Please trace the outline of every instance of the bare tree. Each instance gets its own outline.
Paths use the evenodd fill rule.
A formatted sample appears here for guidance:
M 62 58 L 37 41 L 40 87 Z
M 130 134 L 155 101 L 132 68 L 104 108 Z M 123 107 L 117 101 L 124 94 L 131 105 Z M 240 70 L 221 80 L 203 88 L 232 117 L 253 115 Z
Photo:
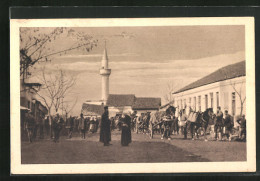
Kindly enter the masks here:
M 41 73 L 42 73 L 39 79 L 42 85 L 41 90 L 36 92 L 38 96 L 42 99 L 48 110 L 49 117 L 51 116 L 51 112 L 53 108 L 56 112 L 59 110 L 64 98 L 66 97 L 68 93 L 75 84 L 76 80 L 74 77 L 66 75 L 63 70 L 60 69 L 56 74 L 52 73 L 53 74 L 46 74 L 45 67 L 43 67 Z
M 65 122 L 67 119 L 69 114 L 71 113 L 75 106 L 78 100 L 78 98 L 76 98 L 75 101 L 64 101 L 63 104 L 62 108 L 65 113 Z
M 89 52 L 93 47 L 97 45 L 98 40 L 93 39 L 93 37 L 82 32 L 77 32 L 71 28 L 66 28 L 61 27 L 55 28 L 28 28 L 24 27 L 20 29 L 20 75 L 23 80 L 31 74 L 29 68 L 34 66 L 38 62 L 44 62 L 51 61 L 52 57 L 56 55 L 60 55 L 65 54 L 70 51 L 77 49 L 81 49 L 85 50 Z M 62 41 L 69 38 L 70 42 L 65 48 L 64 42 L 61 50 L 60 47 L 62 46 L 56 46 L 57 41 Z
M 164 92 L 165 92 L 164 96 L 164 100 L 169 103 L 171 103 L 173 101 L 172 96 L 173 91 L 177 91 L 175 90 L 179 87 L 177 83 L 172 81 L 168 81 L 167 86 Z
M 242 93 L 242 89 L 244 85 L 244 84 L 243 80 L 240 85 L 240 87 L 237 82 L 231 80 L 226 71 L 224 70 L 222 70 L 223 75 L 224 75 L 226 80 L 230 79 L 229 80 L 229 83 L 234 91 L 235 91 L 236 95 L 238 95 L 240 104 L 240 116 L 242 116 L 244 107 L 244 104 L 246 99 L 246 95 L 243 95 Z

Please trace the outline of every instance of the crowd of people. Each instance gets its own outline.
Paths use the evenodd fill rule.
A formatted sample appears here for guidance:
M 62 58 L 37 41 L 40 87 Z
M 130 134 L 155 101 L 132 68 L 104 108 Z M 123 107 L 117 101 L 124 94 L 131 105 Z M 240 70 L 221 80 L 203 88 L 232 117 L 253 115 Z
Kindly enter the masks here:
M 213 132 L 215 141 L 220 141 L 227 140 L 231 141 L 232 139 L 237 140 L 246 141 L 246 122 L 245 115 L 235 117 L 235 118 L 230 115 L 226 109 L 223 114 L 221 107 L 218 107 L 215 115 L 212 108 L 207 109 L 205 112 L 197 112 L 190 110 L 188 114 L 186 109 L 182 109 L 174 108 L 174 111 L 167 112 L 157 112 L 157 115 L 153 113 L 144 113 L 140 115 L 135 116 L 133 120 L 134 127 L 136 132 L 147 133 L 152 132 L 161 134 L 161 139 L 167 139 L 171 140 L 171 135 L 177 135 L 182 134 L 186 140 L 189 133 L 194 141 L 194 136 L 198 138 L 200 135 L 204 137 L 205 141 L 207 141 L 207 135 Z M 194 120 L 191 119 L 194 114 Z M 237 124 L 233 124 L 235 120 Z
M 45 136 L 49 136 L 56 143 L 58 143 L 62 131 L 66 135 L 68 139 L 72 138 L 74 132 L 78 133 L 82 139 L 86 139 L 86 132 L 95 133 L 100 129 L 100 142 L 104 143 L 104 146 L 110 146 L 109 142 L 111 141 L 111 137 L 112 123 L 111 118 L 109 118 L 108 108 L 109 107 L 105 106 L 101 119 L 96 116 L 90 116 L 84 117 L 82 113 L 81 113 L 79 118 L 75 117 L 69 117 L 65 119 L 57 113 L 54 116 L 43 118 L 42 117 L 41 126 L 37 126 L 37 122 L 32 112 L 28 112 L 25 114 L 24 125 L 24 129 L 27 133 L 28 139 L 30 143 L 31 143 L 38 138 L 43 139 L 45 132 Z M 120 126 L 122 132 L 121 141 L 122 146 L 128 146 L 129 143 L 131 143 L 131 117 L 127 114 L 122 114 L 119 119 L 121 119 L 117 122 L 117 126 Z M 39 127 L 41 127 L 40 132 L 37 131 Z
M 83 139 L 86 139 L 86 132 L 96 133 L 100 128 L 100 142 L 104 143 L 104 146 L 110 146 L 109 142 L 111 141 L 111 131 L 117 129 L 121 131 L 121 142 L 122 146 L 127 146 L 131 141 L 131 131 L 138 133 L 148 133 L 152 131 L 157 134 L 161 134 L 161 139 L 171 139 L 171 136 L 181 134 L 182 134 L 186 140 L 189 133 L 193 138 L 203 134 L 206 141 L 208 132 L 214 133 L 215 140 L 223 140 L 225 139 L 231 141 L 231 138 L 237 133 L 238 140 L 246 141 L 246 123 L 245 114 L 235 119 L 238 127 L 234 127 L 234 119 L 225 109 L 224 114 L 219 106 L 215 115 L 212 108 L 207 109 L 205 112 L 195 112 L 191 110 L 187 115 L 185 109 L 178 110 L 177 108 L 170 107 L 172 108 L 164 111 L 153 113 L 148 112 L 137 115 L 136 112 L 132 113 L 124 113 L 113 117 L 109 117 L 108 107 L 105 105 L 101 119 L 96 116 L 92 116 L 84 117 L 82 112 L 79 117 L 72 117 L 64 118 L 57 113 L 52 117 L 40 115 L 36 120 L 31 112 L 27 112 L 25 116 L 24 129 L 26 130 L 29 142 L 33 142 L 37 137 L 42 140 L 45 136 L 49 136 L 55 143 L 59 142 L 60 134 L 66 135 L 70 140 L 73 136 L 74 131 Z M 196 121 L 190 120 L 193 119 L 191 114 L 196 114 Z

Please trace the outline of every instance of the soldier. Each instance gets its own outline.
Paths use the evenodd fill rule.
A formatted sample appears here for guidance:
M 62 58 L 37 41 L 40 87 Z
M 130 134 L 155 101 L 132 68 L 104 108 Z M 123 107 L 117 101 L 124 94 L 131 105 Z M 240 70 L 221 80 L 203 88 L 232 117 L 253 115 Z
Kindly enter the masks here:
M 34 114 L 30 111 L 31 112 L 27 113 L 26 114 L 25 129 L 27 130 L 28 138 L 30 143 L 32 143 L 33 136 L 33 132 L 35 125 L 35 120 L 32 114 Z
M 221 107 L 220 106 L 217 108 L 216 121 L 214 129 L 215 135 L 215 140 L 222 140 L 222 135 L 223 119 L 223 114 L 221 110 Z

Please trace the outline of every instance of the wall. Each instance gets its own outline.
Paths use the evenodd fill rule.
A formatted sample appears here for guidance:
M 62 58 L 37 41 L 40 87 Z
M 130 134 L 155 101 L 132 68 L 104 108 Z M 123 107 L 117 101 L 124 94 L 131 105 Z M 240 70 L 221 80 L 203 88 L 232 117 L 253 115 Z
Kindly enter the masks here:
M 245 80 L 245 76 L 241 77 L 240 77 L 227 80 L 206 85 L 182 92 L 175 94 L 172 96 L 175 101 L 175 105 L 173 106 L 177 107 L 184 108 L 186 103 L 187 108 L 188 107 L 192 107 L 191 108 L 197 111 L 199 110 L 199 95 L 201 98 L 201 111 L 205 111 L 206 108 L 208 108 L 212 107 L 214 112 L 216 112 L 217 108 L 217 94 L 219 94 L 219 106 L 221 106 L 222 110 L 228 110 L 229 113 L 232 114 L 232 93 L 236 92 L 235 89 L 236 89 L 238 93 L 235 93 L 235 97 L 234 95 L 235 101 L 235 115 L 239 115 L 241 107 L 240 103 L 239 94 L 241 94 L 242 99 L 244 99 L 246 94 Z M 244 102 L 243 110 L 243 114 L 246 114 L 246 106 Z M 211 104 L 211 97 L 213 98 L 213 102 Z M 196 97 L 196 101 L 195 103 L 195 98 L 193 97 Z M 207 96 L 208 98 L 205 97 Z

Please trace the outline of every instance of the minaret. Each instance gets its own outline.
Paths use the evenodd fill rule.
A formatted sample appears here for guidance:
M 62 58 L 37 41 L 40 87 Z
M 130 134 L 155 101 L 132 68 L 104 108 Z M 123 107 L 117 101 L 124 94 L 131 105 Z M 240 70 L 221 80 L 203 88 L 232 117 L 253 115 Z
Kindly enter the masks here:
M 111 73 L 111 69 L 108 68 L 108 60 L 106 48 L 106 41 L 105 43 L 105 47 L 103 57 L 101 63 L 101 65 L 100 74 L 102 78 L 102 94 L 101 98 L 104 103 L 105 105 L 106 103 L 108 98 L 109 92 L 109 77 Z

